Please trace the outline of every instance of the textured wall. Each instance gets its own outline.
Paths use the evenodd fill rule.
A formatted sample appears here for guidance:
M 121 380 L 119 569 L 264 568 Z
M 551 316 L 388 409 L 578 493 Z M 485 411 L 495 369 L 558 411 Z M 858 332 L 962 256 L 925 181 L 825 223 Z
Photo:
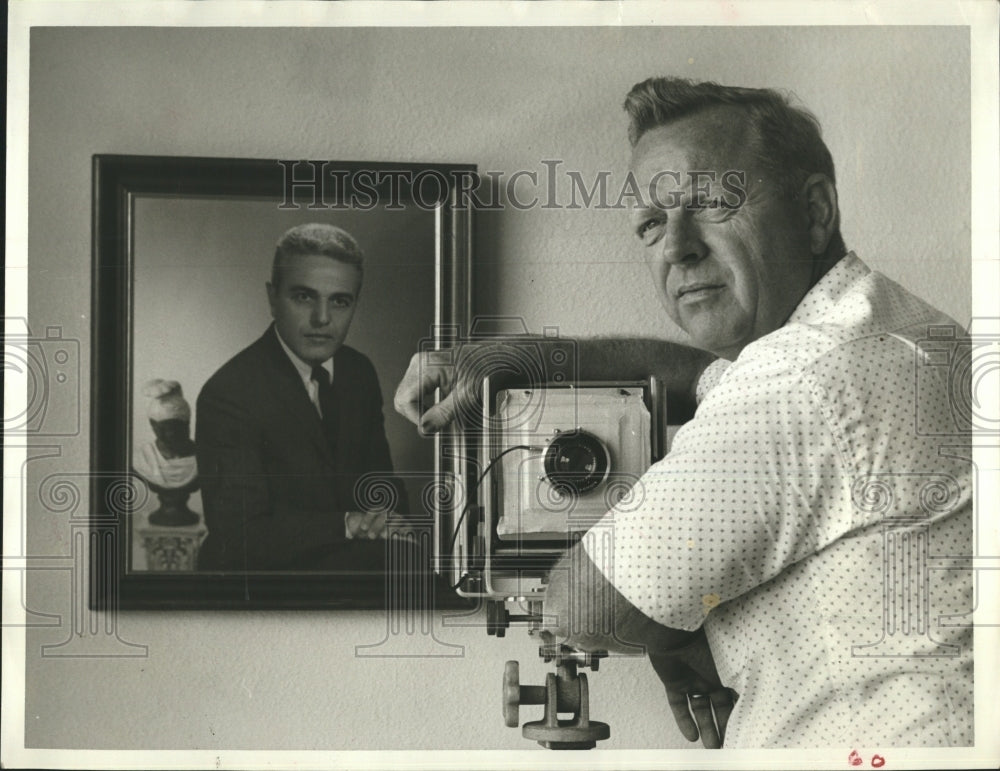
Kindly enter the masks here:
M 541 160 L 559 160 L 588 179 L 604 168 L 620 175 L 627 159 L 620 102 L 629 85 L 652 74 L 676 73 L 726 82 L 789 88 L 818 114 L 837 163 L 845 239 L 873 265 L 965 322 L 969 317 L 969 69 L 967 34 L 961 28 L 795 28 L 683 28 L 265 30 L 261 29 L 34 29 L 31 44 L 30 163 L 30 321 L 36 329 L 55 324 L 85 342 L 89 336 L 90 156 L 95 153 L 324 158 L 477 163 L 481 170 L 546 172 Z M 367 613 L 148 613 L 125 613 L 119 625 L 122 638 L 149 646 L 148 658 L 95 660 L 56 659 L 40 655 L 40 645 L 62 642 L 66 629 L 34 629 L 28 633 L 26 739 L 28 747 L 297 749 L 529 748 L 516 731 L 503 728 L 498 707 L 503 660 L 521 657 L 525 679 L 539 680 L 543 669 L 526 634 L 495 641 L 479 629 L 441 628 L 441 639 L 465 646 L 461 659 L 356 659 L 353 646 L 381 640 L 385 620 Z M 638 333 L 673 336 L 624 231 L 621 211 L 534 210 L 483 213 L 476 225 L 476 306 L 482 313 L 521 314 L 532 331 L 554 323 L 570 334 Z M 593 716 L 613 723 L 612 748 L 680 746 L 660 690 L 643 661 L 615 661 L 592 678 Z M 32 554 L 66 554 L 69 547 L 66 517 L 30 503 L 27 547 Z M 29 464 L 28 492 L 52 471 L 88 469 L 88 431 L 63 443 L 61 455 Z M 32 575 L 27 602 L 34 609 L 67 614 L 71 600 L 65 575 Z M 87 345 L 83 343 L 83 405 L 89 404 Z

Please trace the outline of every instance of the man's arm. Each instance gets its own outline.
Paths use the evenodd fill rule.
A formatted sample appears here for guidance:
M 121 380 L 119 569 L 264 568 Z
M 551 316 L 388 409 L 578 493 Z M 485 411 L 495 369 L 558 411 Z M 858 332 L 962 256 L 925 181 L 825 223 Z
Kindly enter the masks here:
M 541 633 L 548 639 L 583 650 L 604 650 L 624 653 L 663 652 L 681 648 L 692 642 L 700 632 L 669 628 L 649 618 L 624 597 L 593 563 L 580 543 L 566 552 L 550 572 L 543 601 L 544 625 Z
M 434 433 L 448 425 L 459 415 L 475 413 L 482 381 L 488 375 L 518 377 L 511 367 L 518 361 L 517 343 L 505 338 L 503 341 L 465 343 L 452 349 L 414 355 L 393 399 L 396 410 L 427 433 Z M 697 380 L 716 356 L 681 344 L 659 340 L 628 338 L 599 338 L 574 341 L 525 337 L 525 344 L 565 345 L 570 356 L 576 348 L 578 378 L 585 381 L 619 381 L 643 379 L 652 375 L 663 381 L 672 414 L 683 420 L 693 415 Z M 441 402 L 433 404 L 436 389 L 440 389 Z
M 693 416 L 696 407 L 695 394 L 698 379 L 711 362 L 717 358 L 714 354 L 684 345 L 649 338 L 591 338 L 577 341 L 582 380 L 636 380 L 653 376 L 662 382 L 666 391 L 672 419 L 682 422 Z
M 626 653 L 645 653 L 664 686 L 671 711 L 683 735 L 690 741 L 701 739 L 703 746 L 710 749 L 722 747 L 726 726 L 736 699 L 735 693 L 722 685 L 702 627 L 693 631 L 672 629 L 650 619 L 624 597 L 607 579 L 579 544 L 567 552 L 550 572 L 543 603 L 545 623 L 540 635 L 549 643 L 559 642 L 581 650 L 605 650 Z

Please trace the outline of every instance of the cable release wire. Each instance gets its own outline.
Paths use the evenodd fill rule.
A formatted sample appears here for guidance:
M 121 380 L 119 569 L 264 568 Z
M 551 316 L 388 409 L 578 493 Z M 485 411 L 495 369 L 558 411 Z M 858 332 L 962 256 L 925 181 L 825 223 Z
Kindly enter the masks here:
M 484 479 L 498 461 L 511 452 L 521 450 L 542 452 L 544 448 L 528 445 L 515 445 L 504 450 L 491 460 L 484 469 L 470 490 L 466 503 L 456 522 L 449 545 L 449 555 L 453 554 L 456 541 L 463 522 L 471 507 L 472 501 Z M 457 583 L 451 586 L 452 591 L 457 589 L 469 574 L 465 572 L 460 578 Z

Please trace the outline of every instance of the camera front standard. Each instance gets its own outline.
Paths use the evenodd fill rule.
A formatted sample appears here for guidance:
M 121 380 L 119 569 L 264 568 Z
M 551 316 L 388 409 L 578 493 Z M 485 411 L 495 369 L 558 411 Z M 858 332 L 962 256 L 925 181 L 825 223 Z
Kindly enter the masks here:
M 500 453 L 519 446 L 530 448 L 520 453 L 508 452 L 503 458 L 498 489 L 498 518 L 496 531 L 501 542 L 524 541 L 565 540 L 568 534 L 585 532 L 613 507 L 651 463 L 650 410 L 645 406 L 642 388 L 613 386 L 506 390 L 497 395 Z M 538 419 L 530 429 L 514 416 L 537 412 Z

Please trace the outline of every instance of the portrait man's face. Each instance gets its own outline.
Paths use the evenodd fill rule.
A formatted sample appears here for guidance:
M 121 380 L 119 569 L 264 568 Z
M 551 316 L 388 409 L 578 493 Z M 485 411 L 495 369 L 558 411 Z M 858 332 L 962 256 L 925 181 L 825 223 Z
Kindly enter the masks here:
M 279 273 L 280 278 L 277 287 L 268 282 L 267 289 L 271 311 L 277 330 L 283 340 L 299 358 L 312 365 L 319 364 L 330 358 L 342 344 L 349 330 L 361 284 L 361 271 L 356 267 L 322 255 L 294 256 Z
M 694 345 L 733 360 L 745 345 L 782 326 L 810 286 L 812 263 L 806 207 L 783 196 L 774 179 L 764 175 L 749 148 L 752 138 L 738 109 L 725 107 L 705 110 L 645 132 L 633 150 L 631 168 L 645 200 L 631 211 L 631 227 L 644 244 L 647 263 L 668 315 L 689 334 Z

